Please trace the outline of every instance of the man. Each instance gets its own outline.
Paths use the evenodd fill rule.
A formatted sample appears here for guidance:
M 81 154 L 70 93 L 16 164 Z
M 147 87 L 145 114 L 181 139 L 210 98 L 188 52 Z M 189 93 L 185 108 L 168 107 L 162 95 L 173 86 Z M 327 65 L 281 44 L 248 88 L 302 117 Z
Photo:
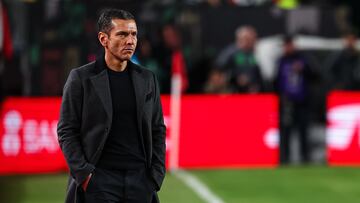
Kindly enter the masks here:
M 277 76 L 275 80 L 275 88 L 279 94 L 280 102 L 280 164 L 290 164 L 290 140 L 292 132 L 291 132 L 294 127 L 298 129 L 300 145 L 300 150 L 301 162 L 305 164 L 310 161 L 309 153 L 308 134 L 309 95 L 308 86 L 312 75 L 310 67 L 308 62 L 304 56 L 296 50 L 293 40 L 291 36 L 285 36 L 283 48 L 284 50 L 284 55 L 279 59 Z
M 186 58 L 183 49 L 183 45 L 181 35 L 179 29 L 173 24 L 167 24 L 162 27 L 161 31 L 162 37 L 162 45 L 157 48 L 158 51 L 154 54 L 160 63 L 161 72 L 162 74 L 158 76 L 161 92 L 167 94 L 171 92 L 171 79 L 174 74 L 179 74 L 181 78 L 181 91 L 186 92 L 188 85 L 188 78 L 187 71 Z
M 235 34 L 236 40 L 235 44 L 231 45 L 221 52 L 215 63 L 218 69 L 219 68 L 227 74 L 230 84 L 230 85 L 234 92 L 241 93 L 257 93 L 262 91 L 262 78 L 259 66 L 255 58 L 254 51 L 257 35 L 257 34 L 254 28 L 250 26 L 242 26 L 237 29 Z
M 82 202 L 89 203 L 101 203 L 105 202 L 120 203 L 142 203 L 159 202 L 156 193 L 160 188 L 165 175 L 165 129 L 157 82 L 153 73 L 135 64 L 130 61 L 137 44 L 137 27 L 133 15 L 123 10 L 110 9 L 104 11 L 100 16 L 98 22 L 98 38 L 105 51 L 104 57 L 71 71 L 64 87 L 61 110 L 58 128 L 59 143 L 69 167 L 71 176 L 68 185 L 66 203 Z
M 346 33 L 343 37 L 345 47 L 341 50 L 336 52 L 329 57 L 327 63 L 329 70 L 332 84 L 330 85 L 332 89 L 351 90 L 360 90 L 360 54 L 356 46 L 357 41 L 357 37 L 355 33 L 349 32 L 351 33 Z

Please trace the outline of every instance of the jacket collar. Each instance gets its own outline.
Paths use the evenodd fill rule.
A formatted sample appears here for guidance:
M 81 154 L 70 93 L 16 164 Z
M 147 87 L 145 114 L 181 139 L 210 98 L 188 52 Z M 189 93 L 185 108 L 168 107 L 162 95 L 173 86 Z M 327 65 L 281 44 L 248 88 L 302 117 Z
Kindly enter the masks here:
M 95 68 L 96 74 L 98 74 L 102 72 L 104 70 L 108 68 L 105 61 L 104 53 L 103 53 L 99 55 L 98 55 L 95 62 Z M 141 68 L 130 60 L 129 59 L 127 66 L 127 67 L 129 70 L 130 71 L 135 71 L 139 73 L 143 72 L 142 71 Z

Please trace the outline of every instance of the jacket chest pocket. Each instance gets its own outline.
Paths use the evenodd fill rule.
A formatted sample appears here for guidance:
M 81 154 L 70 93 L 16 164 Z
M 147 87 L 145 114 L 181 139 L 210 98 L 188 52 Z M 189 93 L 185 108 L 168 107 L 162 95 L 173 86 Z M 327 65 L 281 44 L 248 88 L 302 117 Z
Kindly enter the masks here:
M 151 91 L 145 95 L 145 100 L 143 108 L 143 111 L 147 119 L 151 119 L 153 104 L 153 91 Z

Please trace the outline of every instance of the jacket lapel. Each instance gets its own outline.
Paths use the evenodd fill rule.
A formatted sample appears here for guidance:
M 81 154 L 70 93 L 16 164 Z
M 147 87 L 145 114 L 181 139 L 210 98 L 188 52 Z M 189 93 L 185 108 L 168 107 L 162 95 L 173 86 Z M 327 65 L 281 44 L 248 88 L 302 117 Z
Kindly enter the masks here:
M 145 81 L 141 74 L 141 69 L 139 69 L 136 65 L 129 62 L 130 67 L 131 79 L 133 84 L 135 95 L 136 100 L 137 122 L 138 127 L 140 134 L 140 139 L 143 151 L 146 157 L 146 155 L 147 155 L 144 142 L 144 138 L 142 130 L 142 123 L 143 107 L 145 100 L 145 93 L 146 95 L 145 88 L 146 86 Z
M 106 69 L 105 69 L 100 72 L 100 73 L 96 75 L 91 78 L 91 81 L 93 84 L 96 92 L 100 98 L 101 101 L 108 116 L 110 121 L 112 121 L 112 113 L 113 115 L 111 95 L 109 81 L 108 74 Z
M 135 69 L 134 65 L 132 65 L 131 70 L 131 77 L 135 93 L 136 100 L 137 114 L 138 120 L 140 120 L 142 115 L 142 109 L 144 102 L 145 92 L 144 88 L 145 86 L 144 79 L 143 79 L 139 70 Z

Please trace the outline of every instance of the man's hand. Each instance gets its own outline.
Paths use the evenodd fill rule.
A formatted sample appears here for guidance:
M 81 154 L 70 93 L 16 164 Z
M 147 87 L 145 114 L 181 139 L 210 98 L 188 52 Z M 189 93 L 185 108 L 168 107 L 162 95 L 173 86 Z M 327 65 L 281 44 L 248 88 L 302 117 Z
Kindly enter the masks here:
M 87 178 L 86 178 L 82 184 L 82 189 L 86 192 L 89 182 L 92 176 L 92 173 L 90 173 Z

